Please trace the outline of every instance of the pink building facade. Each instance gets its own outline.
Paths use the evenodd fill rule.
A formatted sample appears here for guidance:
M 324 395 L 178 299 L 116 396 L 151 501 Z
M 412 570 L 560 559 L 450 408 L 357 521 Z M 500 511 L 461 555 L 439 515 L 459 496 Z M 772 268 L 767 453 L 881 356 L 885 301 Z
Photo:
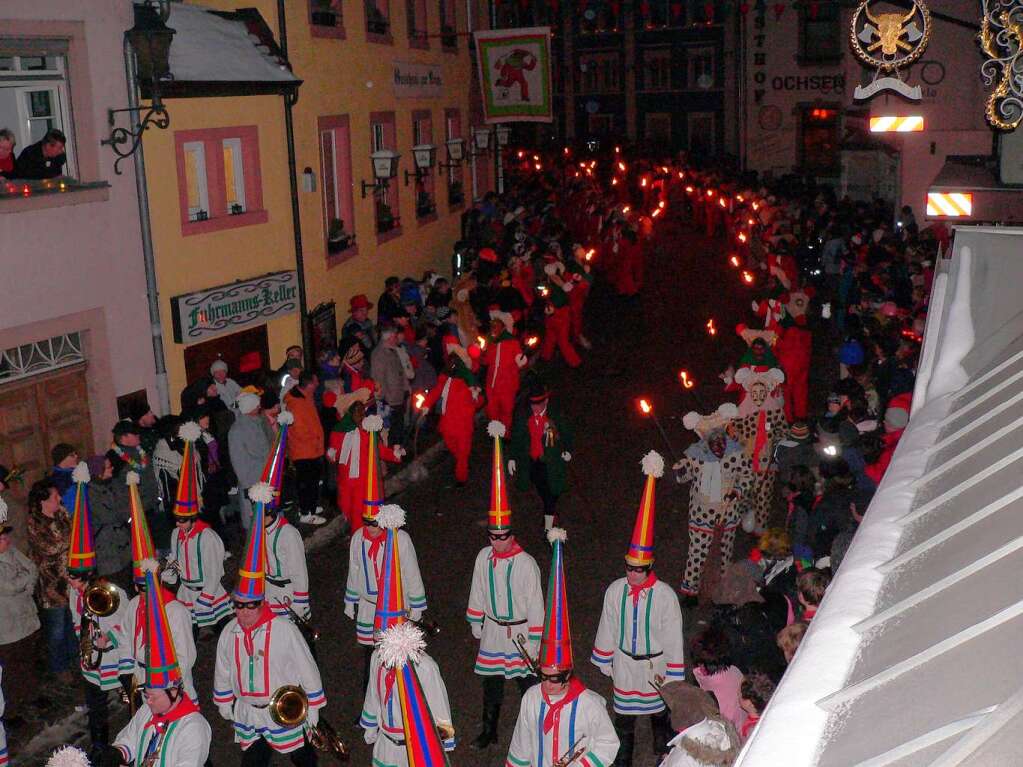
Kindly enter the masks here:
M 804 3 L 799 7 L 786 3 L 780 17 L 771 3 L 749 8 L 740 21 L 745 90 L 740 100 L 742 156 L 748 169 L 777 176 L 795 171 L 833 182 L 840 193 L 862 198 L 875 194 L 899 205 L 911 205 L 920 219 L 924 211 L 927 190 L 949 155 L 990 155 L 993 135 L 984 118 L 986 93 L 979 74 L 982 60 L 976 41 L 980 19 L 979 4 L 971 0 L 929 0 L 933 26 L 930 41 L 920 60 L 902 73 L 909 86 L 921 85 L 922 99 L 913 103 L 889 91 L 865 102 L 853 99 L 855 86 L 869 83 L 875 74 L 855 57 L 849 42 L 849 26 L 855 5 L 834 2 Z M 925 130 L 911 133 L 870 133 L 869 118 L 873 116 L 922 116 Z
M 87 4 L 56 0 L 8 0 L 0 6 L 0 127 L 12 130 L 17 138 L 16 155 L 52 127 L 67 134 L 68 178 L 28 184 L 6 182 L 0 194 L 0 248 L 3 254 L 3 288 L 0 304 L 0 463 L 25 469 L 26 487 L 48 469 L 50 448 L 59 441 L 74 444 L 83 457 L 106 450 L 118 411 L 118 399 L 130 394 L 154 402 L 155 377 L 134 172 L 130 160 L 121 164 L 122 175 L 114 174 L 112 151 L 99 143 L 108 134 L 107 111 L 128 105 L 122 46 L 123 32 L 133 25 L 131 3 L 120 0 L 91 0 Z

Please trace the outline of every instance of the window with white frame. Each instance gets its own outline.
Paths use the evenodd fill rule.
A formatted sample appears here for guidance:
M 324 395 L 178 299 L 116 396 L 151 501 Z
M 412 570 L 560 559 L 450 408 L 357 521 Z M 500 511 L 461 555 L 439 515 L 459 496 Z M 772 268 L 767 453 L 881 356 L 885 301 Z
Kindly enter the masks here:
M 351 135 L 348 115 L 319 117 L 321 163 L 323 184 L 324 222 L 328 259 L 344 254 L 355 246 L 353 185 L 351 161 Z
M 240 138 L 229 138 L 222 141 L 225 179 L 225 200 L 228 213 L 235 216 L 246 211 L 243 161 L 242 156 L 242 144 Z
M 44 41 L 22 45 L 20 41 L 8 41 L 0 37 L 0 128 L 7 128 L 14 133 L 16 141 L 14 152 L 16 157 L 28 146 L 41 140 L 48 130 L 61 130 L 67 138 L 65 149 L 67 157 L 64 174 L 70 176 L 78 176 L 74 155 L 74 132 L 70 117 L 71 113 L 66 67 L 66 41 Z
M 205 146 L 202 141 L 188 142 L 183 145 L 185 168 L 186 190 L 189 221 L 202 221 L 209 219 L 209 190 L 206 171 Z

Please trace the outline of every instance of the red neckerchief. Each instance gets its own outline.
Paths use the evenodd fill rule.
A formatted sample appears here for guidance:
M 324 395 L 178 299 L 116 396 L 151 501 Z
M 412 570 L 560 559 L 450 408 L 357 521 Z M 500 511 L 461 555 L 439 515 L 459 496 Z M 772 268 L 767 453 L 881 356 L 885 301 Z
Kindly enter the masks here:
M 568 683 L 568 688 L 564 696 L 557 703 L 552 703 L 545 692 L 541 689 L 541 694 L 549 709 L 544 718 L 544 733 L 550 732 L 553 727 L 555 718 L 563 708 L 577 699 L 586 688 L 584 684 L 576 677 L 573 676 Z
M 756 434 L 755 434 L 752 459 L 755 473 L 763 473 L 768 468 L 762 465 L 762 461 L 761 457 L 767 442 L 767 436 L 766 421 L 767 415 L 766 410 L 762 408 L 759 412 L 757 419 Z
M 652 587 L 658 580 L 656 574 L 651 570 L 645 580 L 640 584 L 636 586 L 629 585 L 629 593 L 633 601 L 633 605 L 638 604 L 640 594 L 642 590 Z
M 260 615 L 258 619 L 253 626 L 247 629 L 242 628 L 244 646 L 247 653 L 250 657 L 254 654 L 254 645 L 253 638 L 254 634 L 259 627 L 270 623 L 274 617 L 274 614 L 264 601 L 261 606 Z
M 504 553 L 498 553 L 491 545 L 491 558 L 490 556 L 491 565 L 495 567 L 498 560 L 509 559 L 524 551 L 516 539 L 512 544 L 509 550 Z
M 210 525 L 201 520 L 196 519 L 190 531 L 186 535 L 183 530 L 178 530 L 178 541 L 183 543 L 186 539 L 190 539 L 195 537 L 205 530 L 210 528 Z
M 182 691 L 181 696 L 178 700 L 177 704 L 167 713 L 162 715 L 153 715 L 144 727 L 154 727 L 161 733 L 165 732 L 168 725 L 188 715 L 199 711 L 197 705 Z
M 375 562 L 376 556 L 384 542 L 386 541 L 386 533 L 382 533 L 375 538 L 370 538 L 366 537 L 370 544 L 367 554 L 371 561 Z

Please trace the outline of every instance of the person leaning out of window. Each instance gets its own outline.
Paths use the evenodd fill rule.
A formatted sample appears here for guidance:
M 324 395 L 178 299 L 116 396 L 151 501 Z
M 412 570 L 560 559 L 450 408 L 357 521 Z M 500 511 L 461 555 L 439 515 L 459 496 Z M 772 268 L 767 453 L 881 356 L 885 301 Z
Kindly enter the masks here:
M 64 174 L 64 167 L 67 161 L 65 148 L 67 141 L 65 134 L 57 129 L 50 129 L 41 140 L 26 147 L 20 154 L 15 165 L 15 177 L 20 179 L 33 180 L 44 180 L 58 177 Z

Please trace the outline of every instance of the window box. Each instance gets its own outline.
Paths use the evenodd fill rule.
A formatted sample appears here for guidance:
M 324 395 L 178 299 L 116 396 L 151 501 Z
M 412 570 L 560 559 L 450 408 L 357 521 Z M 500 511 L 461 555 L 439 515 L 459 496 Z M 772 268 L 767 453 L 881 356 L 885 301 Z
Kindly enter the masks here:
M 427 193 L 421 193 L 416 206 L 416 214 L 417 218 L 425 218 L 435 213 L 436 211 L 436 205 Z
M 390 206 L 378 202 L 376 208 L 376 224 L 378 234 L 386 233 L 395 229 L 400 224 L 400 218 L 395 216 Z
M 464 191 L 462 183 L 458 181 L 454 181 L 448 185 L 448 197 L 450 206 L 458 206 L 463 204 L 465 199 Z
M 309 23 L 312 37 L 346 39 L 342 6 L 343 0 L 309 0 Z
M 366 24 L 367 32 L 371 40 L 381 42 L 391 42 L 391 25 L 389 15 L 389 7 L 385 4 L 381 4 L 380 0 L 365 0 L 365 6 Z

